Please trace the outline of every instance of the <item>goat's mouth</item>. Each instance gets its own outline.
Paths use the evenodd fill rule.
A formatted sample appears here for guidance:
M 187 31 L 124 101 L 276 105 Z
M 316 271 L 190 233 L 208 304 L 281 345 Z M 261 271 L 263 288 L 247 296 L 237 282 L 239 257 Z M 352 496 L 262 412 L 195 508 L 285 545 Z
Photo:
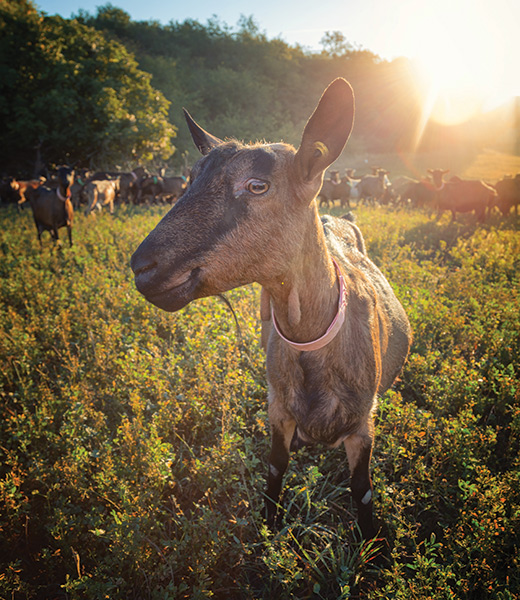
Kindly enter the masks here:
M 178 311 L 197 297 L 196 292 L 200 282 L 200 267 L 184 271 L 160 282 L 147 281 L 146 273 L 136 274 L 135 278 L 136 286 L 139 292 L 143 294 L 146 300 L 165 311 L 172 312 Z

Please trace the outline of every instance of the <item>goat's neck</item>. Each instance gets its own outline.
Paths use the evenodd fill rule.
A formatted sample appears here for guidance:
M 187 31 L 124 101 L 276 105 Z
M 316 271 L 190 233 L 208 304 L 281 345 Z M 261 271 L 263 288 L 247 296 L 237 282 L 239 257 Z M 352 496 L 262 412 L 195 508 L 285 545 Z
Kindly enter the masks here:
M 296 342 L 307 342 L 318 338 L 325 332 L 334 318 L 337 310 L 339 293 L 336 272 L 326 245 L 322 226 L 316 210 L 305 232 L 301 246 L 293 256 L 287 257 L 287 267 L 280 276 L 262 283 L 271 300 L 278 325 L 286 337 Z

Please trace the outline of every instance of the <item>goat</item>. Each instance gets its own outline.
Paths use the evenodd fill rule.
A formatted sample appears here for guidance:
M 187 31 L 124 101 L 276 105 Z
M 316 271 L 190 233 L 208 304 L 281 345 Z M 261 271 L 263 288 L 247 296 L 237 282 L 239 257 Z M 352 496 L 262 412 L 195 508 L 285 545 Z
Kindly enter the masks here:
M 329 204 L 334 207 L 334 201 L 339 199 L 341 207 L 350 207 L 349 197 L 350 199 L 350 187 L 344 179 L 340 179 L 339 173 L 336 169 L 335 171 L 330 171 L 330 177 L 324 181 L 321 189 L 318 195 L 319 203 L 320 206 L 325 205 L 329 206 Z
M 339 157 L 351 133 L 354 115 L 354 95 L 348 81 L 338 78 L 328 86 L 306 125 L 298 151 L 288 144 L 243 144 L 233 139 L 225 142 L 205 131 L 184 111 L 191 135 L 203 157 L 194 165 L 189 189 L 140 244 L 130 259 L 137 289 L 149 301 L 165 311 L 176 311 L 198 298 L 218 294 L 256 281 L 262 286 L 261 299 L 262 337 L 266 342 L 269 416 L 272 444 L 269 459 L 266 500 L 267 525 L 276 526 L 278 500 L 291 449 L 303 443 L 319 442 L 334 447 L 344 443 L 350 468 L 352 495 L 357 505 L 359 529 L 365 538 L 375 537 L 370 463 L 374 436 L 373 418 L 378 396 L 391 386 L 401 370 L 409 350 L 411 334 L 408 318 L 383 274 L 367 257 L 360 229 L 348 220 L 328 216 L 321 222 L 316 201 L 325 169 Z
M 141 165 L 130 172 L 121 173 L 119 177 L 119 187 L 118 194 L 122 201 L 134 204 L 136 203 L 139 190 L 139 184 L 141 179 L 146 176 L 146 170 Z
M 424 208 L 430 212 L 434 208 L 435 190 L 433 183 L 430 179 L 421 179 L 420 181 L 412 180 L 401 188 L 400 195 L 401 204 L 410 201 L 411 205 L 417 208 Z
M 474 211 L 477 217 L 478 221 L 484 221 L 486 214 L 486 210 L 496 202 L 497 192 L 494 188 L 479 180 L 463 180 L 458 177 L 454 177 L 448 182 L 444 181 L 443 176 L 450 170 L 434 169 L 427 170 L 431 174 L 435 191 L 435 202 L 437 210 L 437 219 L 439 219 L 443 211 L 450 210 L 452 214 L 452 221 L 454 221 L 457 212 L 469 212 Z
M 381 200 L 385 194 L 385 190 L 389 181 L 387 176 L 388 172 L 383 169 L 379 169 L 376 175 L 366 175 L 362 177 L 358 185 L 360 197 L 372 205 L 377 201 Z
M 348 190 L 348 198 L 357 200 L 358 204 L 361 199 L 361 193 L 359 185 L 362 179 L 354 179 L 353 177 L 355 169 L 345 169 L 345 175 L 342 179 L 342 183 L 345 185 Z
M 31 194 L 31 190 L 37 190 L 45 181 L 45 178 L 42 178 L 30 180 L 19 180 L 13 179 L 10 184 L 11 188 L 16 196 L 18 194 L 18 199 L 17 201 L 19 210 L 27 200 L 27 196 Z
M 187 186 L 187 179 L 183 176 L 174 176 L 170 177 L 158 176 L 149 176 L 141 179 L 138 200 L 145 196 L 151 196 L 152 202 L 156 203 L 158 198 L 163 201 L 167 199 L 175 201 L 183 195 Z
M 41 186 L 34 190 L 27 190 L 27 194 L 37 229 L 38 239 L 42 246 L 41 235 L 43 231 L 49 231 L 55 242 L 59 242 L 58 229 L 65 226 L 67 227 L 69 243 L 72 248 L 72 230 L 73 208 L 71 200 L 71 193 L 70 189 L 73 182 L 74 172 L 72 168 L 65 166 L 58 167 L 56 187 L 52 188 L 45 186 Z
M 101 210 L 103 206 L 109 206 L 110 214 L 114 214 L 114 203 L 119 186 L 119 179 L 111 179 L 109 180 L 92 180 L 87 183 L 85 187 L 85 192 L 88 202 L 85 212 L 85 216 L 88 216 L 94 208 Z
M 503 216 L 507 216 L 513 207 L 517 216 L 518 214 L 518 206 L 520 203 L 520 173 L 513 178 L 511 177 L 506 177 L 496 183 L 495 186 L 498 196 L 496 202 L 496 204 L 500 210 Z
M 86 198 L 86 185 L 89 181 L 91 174 L 87 169 L 76 169 L 75 172 L 74 181 L 70 189 L 71 191 L 71 199 L 74 210 L 78 210 L 81 204 L 87 201 Z

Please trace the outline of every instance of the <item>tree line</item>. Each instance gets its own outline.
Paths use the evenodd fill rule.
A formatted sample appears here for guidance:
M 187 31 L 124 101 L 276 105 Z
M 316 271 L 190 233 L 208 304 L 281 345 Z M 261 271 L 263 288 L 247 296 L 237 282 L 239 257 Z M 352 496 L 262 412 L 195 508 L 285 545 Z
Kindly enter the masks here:
M 184 161 L 196 158 L 182 114 L 184 105 L 203 126 L 221 138 L 231 135 L 246 141 L 261 139 L 281 140 L 297 145 L 305 120 L 323 89 L 334 77 L 343 76 L 353 84 L 357 98 L 355 127 L 350 147 L 353 152 L 380 152 L 405 151 L 412 146 L 421 117 L 421 89 L 410 62 L 404 58 L 388 61 L 365 49 L 353 47 L 340 32 L 329 32 L 323 37 L 321 53 L 290 45 L 280 39 L 268 39 L 252 18 L 243 16 L 234 28 L 214 18 L 203 24 L 195 20 L 170 21 L 166 26 L 155 21 L 133 21 L 125 11 L 110 4 L 98 7 L 95 16 L 83 10 L 69 19 L 43 14 L 31 0 L 4 0 L 0 7 L 0 123 L 0 160 L 3 171 L 35 174 L 40 167 L 64 163 L 93 168 L 127 168 L 140 164 L 179 170 Z

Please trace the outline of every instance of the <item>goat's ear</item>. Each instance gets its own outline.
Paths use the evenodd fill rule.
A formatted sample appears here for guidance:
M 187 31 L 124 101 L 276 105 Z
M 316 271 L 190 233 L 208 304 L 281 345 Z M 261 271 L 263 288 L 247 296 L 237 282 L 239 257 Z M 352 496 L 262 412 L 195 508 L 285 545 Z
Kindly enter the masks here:
M 302 136 L 302 141 L 295 158 L 298 171 L 300 176 L 304 182 L 311 182 L 339 157 L 351 133 L 354 117 L 354 96 L 352 88 L 348 82 L 341 77 L 332 82 L 324 92 L 314 112 L 307 123 Z
M 212 135 L 199 126 L 191 116 L 187 110 L 183 108 L 184 115 L 186 120 L 193 140 L 201 154 L 206 155 L 216 146 L 223 143 L 220 139 Z

